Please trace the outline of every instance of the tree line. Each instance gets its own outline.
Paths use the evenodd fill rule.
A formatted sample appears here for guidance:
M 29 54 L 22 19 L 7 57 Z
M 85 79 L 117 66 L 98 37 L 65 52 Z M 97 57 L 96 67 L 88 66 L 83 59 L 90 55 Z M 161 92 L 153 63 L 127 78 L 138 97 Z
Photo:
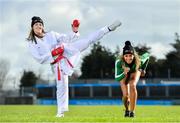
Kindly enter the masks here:
M 120 49 L 118 46 L 113 54 L 108 48 L 106 48 L 100 44 L 100 42 L 99 42 L 95 44 L 94 44 L 91 50 L 90 54 L 89 54 L 83 58 L 83 61 L 81 69 L 82 73 L 81 77 L 79 77 L 84 79 L 93 78 L 105 78 L 103 79 L 110 78 L 114 78 L 114 72 L 115 62 L 116 58 L 120 55 Z M 178 33 L 175 33 L 175 42 L 170 44 L 174 49 L 175 50 L 171 51 L 165 55 L 165 59 L 158 59 L 154 56 L 151 55 L 150 57 L 149 64 L 148 64 L 146 77 L 149 78 L 179 78 L 180 76 L 180 39 Z M 136 51 L 139 55 L 143 54 L 144 52 L 148 52 L 150 53 L 151 48 L 146 46 L 147 45 L 143 45 L 139 46 L 136 46 L 134 47 Z

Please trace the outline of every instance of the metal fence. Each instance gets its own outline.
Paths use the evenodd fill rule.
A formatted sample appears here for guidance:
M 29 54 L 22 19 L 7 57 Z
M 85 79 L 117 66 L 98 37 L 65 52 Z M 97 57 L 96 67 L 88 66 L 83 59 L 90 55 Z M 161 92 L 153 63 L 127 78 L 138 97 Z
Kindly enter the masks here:
M 100 84 L 96 83 L 97 84 L 70 84 L 69 87 L 69 93 L 70 99 L 89 99 L 93 98 L 100 99 L 113 99 L 120 98 L 122 95 L 119 83 L 104 84 Z M 138 85 L 137 86 L 138 94 L 138 98 L 141 99 L 180 99 L 180 84 L 140 84 Z M 55 85 L 38 85 L 36 86 L 37 98 L 40 99 L 56 99 L 56 89 Z
M 69 90 L 70 104 L 91 104 L 97 103 L 97 100 L 99 100 L 100 104 L 104 103 L 111 104 L 119 103 L 120 100 L 122 96 L 122 91 L 121 93 L 120 85 L 118 82 L 114 83 L 101 83 L 95 82 L 97 83 L 85 84 L 84 83 L 78 84 L 69 84 Z M 1 99 L 0 100 L 0 104 L 56 104 L 56 85 L 39 84 L 34 87 L 27 88 L 23 88 L 20 90 L 4 92 L 0 92 Z M 137 85 L 138 95 L 138 99 L 142 101 L 147 100 L 157 100 L 161 101 L 155 104 L 180 104 L 180 82 L 175 83 L 171 82 L 171 83 L 164 82 L 156 84 L 141 84 L 144 82 L 138 82 L 141 83 Z M 151 101 L 149 104 L 155 103 Z M 89 99 L 89 103 L 88 102 Z

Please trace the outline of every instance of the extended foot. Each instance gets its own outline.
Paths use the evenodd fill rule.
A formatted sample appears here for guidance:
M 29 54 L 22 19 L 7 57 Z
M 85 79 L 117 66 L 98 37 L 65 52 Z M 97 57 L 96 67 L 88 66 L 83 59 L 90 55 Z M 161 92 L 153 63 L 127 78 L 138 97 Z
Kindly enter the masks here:
M 114 23 L 109 26 L 108 27 L 109 31 L 113 31 L 122 24 L 121 23 L 119 20 L 116 20 Z

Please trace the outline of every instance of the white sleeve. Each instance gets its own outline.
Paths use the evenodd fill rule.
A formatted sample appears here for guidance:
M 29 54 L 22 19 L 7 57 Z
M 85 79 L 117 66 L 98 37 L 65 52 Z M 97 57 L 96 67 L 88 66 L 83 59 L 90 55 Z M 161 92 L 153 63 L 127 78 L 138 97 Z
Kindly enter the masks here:
M 57 40 L 57 43 L 63 43 L 61 42 L 65 43 L 69 43 L 72 42 L 77 39 L 78 39 L 80 35 L 78 31 L 78 33 L 71 32 L 67 34 L 60 34 L 56 32 L 54 32 Z
M 44 53 L 43 55 L 40 55 L 35 47 L 31 44 L 29 44 L 28 47 L 34 59 L 40 63 L 41 64 L 49 63 L 49 64 L 53 62 L 54 60 L 51 54 L 51 52 Z

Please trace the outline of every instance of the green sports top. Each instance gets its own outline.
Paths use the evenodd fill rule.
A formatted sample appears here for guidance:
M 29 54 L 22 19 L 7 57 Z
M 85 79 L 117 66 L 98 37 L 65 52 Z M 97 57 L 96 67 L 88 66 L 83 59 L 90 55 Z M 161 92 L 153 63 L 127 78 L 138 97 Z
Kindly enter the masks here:
M 126 63 L 120 59 L 118 58 L 115 63 L 115 79 L 116 81 L 120 81 L 126 76 L 124 72 L 124 70 L 122 66 L 122 65 L 126 65 L 124 66 L 129 67 L 127 63 Z M 146 69 L 149 59 L 150 56 L 149 53 L 144 53 L 144 54 L 140 56 L 140 59 L 141 63 L 139 69 L 144 70 Z M 130 69 L 129 73 L 132 73 L 136 71 L 136 64 L 133 64 Z

